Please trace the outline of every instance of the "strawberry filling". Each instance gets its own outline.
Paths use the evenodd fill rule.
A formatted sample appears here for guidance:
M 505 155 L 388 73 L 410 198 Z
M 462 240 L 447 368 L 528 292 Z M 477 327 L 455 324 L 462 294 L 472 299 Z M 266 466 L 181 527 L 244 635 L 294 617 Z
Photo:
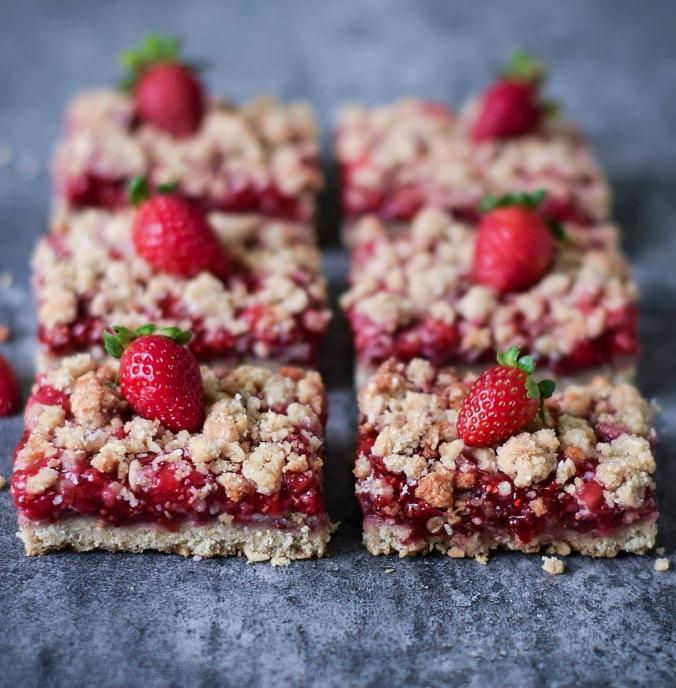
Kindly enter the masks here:
M 377 489 L 366 489 L 364 484 L 358 485 L 357 494 L 366 521 L 383 521 L 408 528 L 408 542 L 436 536 L 443 541 L 480 535 L 489 537 L 498 542 L 515 538 L 523 545 L 540 540 L 547 541 L 565 537 L 566 532 L 586 533 L 603 538 L 628 525 L 654 518 L 658 512 L 652 492 L 647 490 L 644 501 L 639 508 L 624 508 L 608 505 L 603 496 L 603 487 L 594 479 L 597 461 L 589 457 L 577 464 L 577 475 L 585 481 L 576 493 L 570 494 L 557 482 L 555 472 L 544 480 L 527 487 L 516 488 L 507 474 L 499 472 L 488 472 L 479 468 L 475 459 L 466 451 L 457 459 L 454 483 L 455 506 L 451 520 L 452 525 L 439 529 L 440 518 L 447 522 L 448 514 L 415 496 L 415 487 L 408 483 L 405 474 L 388 472 L 381 457 L 373 455 L 370 450 L 377 436 L 373 433 L 361 437 L 357 453 L 367 455 L 373 470 L 367 482 L 375 481 Z M 509 493 L 504 487 L 509 484 Z
M 91 456 L 83 455 L 73 458 L 60 455 L 38 459 L 27 468 L 15 471 L 12 480 L 12 492 L 15 506 L 27 520 L 52 522 L 75 515 L 91 516 L 111 525 L 125 525 L 137 523 L 155 523 L 168 529 L 177 528 L 184 522 L 204 523 L 219 517 L 231 517 L 233 523 L 244 525 L 264 522 L 277 528 L 294 527 L 289 514 L 303 514 L 309 526 L 320 526 L 326 523 L 320 471 L 284 472 L 280 491 L 267 495 L 251 491 L 238 501 L 230 500 L 212 472 L 198 472 L 188 461 L 157 463 L 152 453 L 134 455 L 142 463 L 143 485 L 132 488 L 126 478 L 118 479 L 116 473 L 103 473 L 90 465 Z M 59 476 L 55 484 L 44 492 L 32 495 L 26 488 L 26 480 L 47 465 L 58 465 Z M 45 404 L 62 405 L 68 415 L 69 409 L 62 392 L 43 384 L 30 399 Z M 299 428 L 285 439 L 301 455 L 306 455 L 309 465 L 319 458 Z M 27 430 L 15 452 L 15 456 L 29 438 Z M 118 439 L 123 439 L 126 433 L 121 428 Z M 189 459 L 186 448 L 183 457 Z M 121 421 L 130 420 L 130 415 Z
M 426 317 L 392 332 L 352 309 L 346 313 L 354 336 L 354 345 L 361 362 L 370 366 L 379 364 L 391 357 L 406 362 L 416 357 L 424 357 L 436 366 L 462 363 L 468 364 L 495 359 L 495 349 L 476 350 L 462 350 L 461 345 L 464 331 L 468 325 L 460 316 L 451 325 Z M 612 363 L 627 357 L 634 357 L 638 350 L 636 307 L 631 306 L 609 314 L 604 333 L 595 338 L 580 340 L 568 355 L 560 357 L 542 355 L 535 351 L 531 351 L 540 366 L 551 367 L 558 374 L 571 374 L 597 366 Z M 541 320 L 529 323 L 520 318 L 513 323 L 515 327 L 515 338 L 527 342 L 534 341 L 551 327 L 552 320 L 545 316 Z
M 306 220 L 310 218 L 307 208 L 300 198 L 287 195 L 274 184 L 261 185 L 251 181 L 238 181 L 229 186 L 227 191 L 217 197 L 206 195 L 190 197 L 205 211 L 219 210 L 223 212 L 242 213 L 259 213 L 265 216 L 291 220 Z M 86 173 L 82 176 L 68 179 L 65 184 L 64 194 L 70 206 L 78 209 L 91 208 L 115 209 L 124 207 L 128 204 L 127 193 L 128 179 L 111 178 L 93 173 Z

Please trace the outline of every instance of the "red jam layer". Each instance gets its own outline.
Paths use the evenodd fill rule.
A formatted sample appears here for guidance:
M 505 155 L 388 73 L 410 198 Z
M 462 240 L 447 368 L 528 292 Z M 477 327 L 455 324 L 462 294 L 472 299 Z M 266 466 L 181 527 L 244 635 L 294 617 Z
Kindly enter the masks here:
M 656 516 L 657 508 L 652 494 L 648 493 L 642 506 L 636 510 L 608 506 L 604 499 L 602 486 L 593 479 L 597 462 L 591 458 L 577 465 L 577 476 L 585 481 L 578 494 L 583 504 L 573 495 L 566 493 L 556 481 L 555 473 L 543 481 L 524 488 L 516 488 L 508 476 L 499 472 L 494 473 L 481 470 L 471 455 L 463 454 L 456 462 L 455 503 L 464 502 L 464 506 L 457 511 L 457 521 L 452 524 L 452 533 L 469 537 L 477 533 L 486 534 L 498 540 L 516 537 L 525 545 L 540 538 L 555 539 L 571 531 L 604 537 L 630 524 Z M 433 536 L 426 524 L 432 517 L 441 517 L 446 520 L 446 513 L 415 497 L 404 474 L 395 474 L 387 470 L 381 457 L 370 454 L 375 438 L 375 433 L 361 438 L 357 452 L 369 455 L 374 477 L 384 480 L 391 489 L 372 493 L 359 493 L 358 498 L 365 517 L 376 517 L 410 528 L 409 542 Z M 511 484 L 511 493 L 505 496 L 499 494 L 498 485 L 505 481 Z M 540 498 L 545 511 L 534 512 L 531 501 Z M 433 534 L 442 538 L 449 538 L 449 534 L 443 531 Z
M 159 304 L 157 311 L 147 313 L 148 321 L 160 319 L 190 320 L 193 334 L 189 347 L 200 360 L 246 356 L 261 357 L 255 352 L 262 343 L 268 352 L 265 357 L 286 363 L 309 364 L 314 361 L 322 341 L 323 333 L 305 327 L 306 318 L 312 319 L 315 314 L 323 310 L 318 304 L 295 316 L 291 328 L 270 328 L 265 325 L 270 319 L 274 324 L 274 316 L 270 318 L 265 306 L 257 305 L 249 308 L 243 316 L 250 325 L 247 333 L 235 335 L 224 328 L 216 330 L 206 328 L 202 319 L 191 316 L 179 301 L 170 297 Z M 88 350 L 101 344 L 103 332 L 110 324 L 102 318 L 90 315 L 88 311 L 88 305 L 83 299 L 79 305 L 77 319 L 73 322 L 52 327 L 38 326 L 38 339 L 52 356 L 61 356 Z
M 235 523 L 247 524 L 261 520 L 280 528 L 293 526 L 288 514 L 300 512 L 319 526 L 326 520 L 320 473 L 309 470 L 303 473 L 285 472 L 279 493 L 265 496 L 255 491 L 238 502 L 228 499 L 224 489 L 210 472 L 203 474 L 194 469 L 186 476 L 176 476 L 176 464 L 168 462 L 152 467 L 153 454 L 134 456 L 145 466 L 148 485 L 134 489 L 131 501 L 120 497 L 121 484 L 114 475 L 101 472 L 89 465 L 89 456 L 59 467 L 59 479 L 53 487 L 38 495 L 30 494 L 19 485 L 49 463 L 47 458 L 34 463 L 28 468 L 15 471 L 12 477 L 12 492 L 15 506 L 28 520 L 52 522 L 75 515 L 91 516 L 111 525 L 154 522 L 171 530 L 186 521 L 203 523 L 223 514 L 229 514 Z M 60 404 L 64 397 L 51 387 L 44 386 L 30 399 L 44 403 Z M 317 456 L 299 431 L 286 438 L 298 453 L 309 457 Z M 17 453 L 29 436 L 26 432 Z M 125 436 L 121 429 L 120 438 Z
M 433 193 L 424 186 L 415 184 L 403 185 L 386 185 L 377 189 L 365 189 L 351 182 L 351 177 L 359 171 L 359 164 L 344 166 L 341 173 L 342 179 L 341 194 L 343 214 L 348 218 L 353 219 L 366 214 L 374 214 L 384 221 L 391 222 L 407 222 L 412 220 L 419 211 L 428 206 L 438 207 L 452 214 L 459 220 L 477 221 L 482 214 L 477 205 L 458 205 L 439 202 L 443 194 Z M 591 225 L 594 220 L 584 208 L 572 199 L 549 197 L 541 208 L 542 216 L 562 222 L 568 222 L 580 225 Z
M 361 362 L 370 366 L 377 365 L 392 357 L 400 361 L 407 362 L 416 357 L 423 357 L 436 366 L 452 365 L 460 363 L 469 364 L 485 361 L 494 360 L 494 352 L 487 351 L 478 356 L 460 349 L 463 325 L 462 320 L 450 325 L 429 317 L 393 333 L 387 331 L 364 316 L 352 310 L 346 313 L 353 333 L 355 349 Z M 637 325 L 637 310 L 634 306 L 609 314 L 605 331 L 597 338 L 580 341 L 569 355 L 556 359 L 535 355 L 539 365 L 552 368 L 558 375 L 571 374 L 626 358 L 636 357 L 638 350 Z M 528 341 L 536 338 L 540 333 L 528 330 L 529 324 L 524 320 L 519 320 L 517 333 Z M 546 316 L 535 325 L 540 327 L 547 324 Z
M 241 183 L 233 184 L 226 194 L 217 198 L 213 198 L 206 196 L 192 197 L 205 211 L 216 210 L 235 213 L 257 213 L 267 216 L 290 220 L 310 220 L 306 207 L 299 198 L 286 195 L 275 185 L 260 186 L 252 182 L 247 181 Z M 89 173 L 82 176 L 68 179 L 65 184 L 64 194 L 70 206 L 79 209 L 92 208 L 116 209 L 128 205 L 127 192 L 128 179 L 115 179 Z

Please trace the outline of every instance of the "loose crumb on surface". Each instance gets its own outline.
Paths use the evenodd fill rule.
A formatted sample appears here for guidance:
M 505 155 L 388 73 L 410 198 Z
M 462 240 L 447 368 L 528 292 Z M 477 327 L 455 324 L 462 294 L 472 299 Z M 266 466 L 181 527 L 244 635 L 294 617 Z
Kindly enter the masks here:
M 665 548 L 663 547 L 657 547 L 656 550 L 656 554 L 660 557 L 662 557 L 665 553 Z
M 489 558 L 487 554 L 479 554 L 474 557 L 476 562 L 482 565 L 487 565 L 489 560 Z
M 2 476 L 0 476 L 0 490 L 1 490 L 6 486 L 7 482 L 6 478 L 5 478 Z
M 558 575 L 563 573 L 565 569 L 564 562 L 556 557 L 551 557 L 543 556 L 542 559 L 543 560 L 542 569 L 546 572 L 551 575 Z
M 668 559 L 663 557 L 655 559 L 654 565 L 654 569 L 657 571 L 662 572 L 668 571 L 670 567 L 670 563 Z
M 384 571 L 385 574 L 390 574 L 394 572 L 396 570 L 392 568 L 386 568 Z

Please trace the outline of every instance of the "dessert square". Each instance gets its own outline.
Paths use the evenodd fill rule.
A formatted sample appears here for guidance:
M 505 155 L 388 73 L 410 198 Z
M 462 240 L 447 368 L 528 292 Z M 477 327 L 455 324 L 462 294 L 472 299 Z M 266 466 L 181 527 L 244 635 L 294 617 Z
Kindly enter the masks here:
M 53 171 L 56 190 L 56 210 L 92 208 L 113 209 L 127 205 L 127 185 L 136 176 L 145 176 L 153 187 L 175 182 L 179 193 L 195 201 L 205 209 L 236 213 L 254 213 L 286 219 L 308 220 L 313 216 L 316 194 L 323 183 L 318 158 L 319 149 L 317 127 L 313 112 L 305 102 L 282 104 L 271 98 L 261 98 L 240 106 L 210 99 L 198 129 L 187 136 L 176 137 L 138 118 L 132 95 L 114 89 L 101 89 L 81 93 L 67 108 L 63 137 L 55 153 Z
M 589 385 L 568 387 L 545 401 L 545 422 L 536 417 L 523 431 L 496 445 L 479 448 L 466 446 L 457 431 L 458 413 L 476 376 L 470 373 L 462 375 L 451 368 L 437 368 L 419 358 L 407 363 L 386 361 L 359 394 L 360 426 L 355 469 L 356 493 L 364 515 L 364 542 L 370 553 L 406 556 L 438 550 L 452 557 L 485 557 L 491 549 L 500 548 L 534 552 L 546 546 L 551 553 L 568 554 L 573 550 L 589 556 L 611 557 L 620 552 L 644 553 L 654 545 L 658 512 L 654 496 L 654 433 L 649 405 L 632 385 L 611 383 L 607 378 L 597 377 Z
M 343 213 L 349 222 L 365 214 L 375 214 L 387 222 L 409 221 L 423 207 L 436 207 L 453 213 L 460 218 L 476 219 L 478 205 L 485 196 L 544 189 L 549 192 L 545 213 L 561 221 L 582 224 L 607 220 L 609 212 L 609 191 L 607 182 L 589 146 L 579 131 L 556 115 L 546 115 L 535 131 L 514 138 L 474 141 L 469 133 L 478 104 L 472 102 L 458 115 L 446 106 L 417 99 L 408 99 L 377 107 L 350 106 L 344 109 L 339 117 L 336 140 L 336 155 L 341 168 Z
M 131 236 L 135 210 L 130 208 L 113 212 L 92 209 L 67 214 L 64 230 L 41 239 L 33 256 L 34 284 L 38 307 L 39 337 L 46 363 L 71 353 L 91 351 L 100 356 L 102 332 L 114 324 L 135 328 L 149 322 L 193 330 L 191 349 L 199 359 L 248 360 L 311 365 L 330 317 L 326 302 L 326 285 L 321 273 L 321 260 L 310 227 L 303 223 L 262 218 L 258 216 L 235 216 L 214 212 L 209 214 L 208 221 L 232 260 L 233 268 L 225 280 L 203 271 L 190 279 L 156 271 L 136 253 Z
M 324 554 L 331 528 L 324 507 L 322 491 L 323 440 L 326 411 L 325 391 L 318 373 L 287 367 L 276 372 L 247 365 L 233 369 L 201 367 L 206 409 L 204 424 L 195 432 L 171 432 L 158 421 L 136 416 L 120 390 L 113 367 L 98 364 L 86 353 L 65 359 L 61 366 L 37 378 L 25 412 L 25 432 L 15 452 L 11 491 L 19 516 L 20 535 L 29 556 L 65 548 L 81 551 L 96 549 L 137 552 L 149 549 L 203 557 L 218 555 L 245 555 L 249 561 L 271 560 L 275 564 Z
M 566 238 L 556 243 L 553 264 L 538 282 L 523 291 L 501 293 L 476 282 L 471 270 L 477 233 L 473 224 L 460 221 L 439 210 L 427 209 L 417 214 L 411 224 L 394 229 L 374 216 L 363 218 L 354 225 L 349 289 L 340 300 L 351 327 L 358 361 L 357 380 L 361 385 L 379 364 L 391 357 L 405 362 L 420 356 L 437 365 L 459 365 L 467 368 L 495 358 L 495 352 L 517 345 L 532 354 L 540 367 L 550 368 L 557 376 L 576 377 L 605 368 L 619 377 L 631 375 L 637 351 L 636 287 L 628 267 L 615 245 L 616 230 L 612 225 L 566 226 Z

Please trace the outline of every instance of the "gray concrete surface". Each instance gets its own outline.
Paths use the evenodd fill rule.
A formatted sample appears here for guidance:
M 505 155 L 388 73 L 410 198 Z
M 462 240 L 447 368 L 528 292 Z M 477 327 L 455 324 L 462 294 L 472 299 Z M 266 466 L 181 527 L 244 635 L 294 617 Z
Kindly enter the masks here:
M 353 443 L 354 407 L 350 385 L 350 352 L 343 322 L 338 318 L 322 364 L 331 388 L 327 494 L 332 515 L 343 522 L 326 560 L 277 569 L 234 561 L 196 561 L 158 555 L 62 554 L 27 560 L 15 535 L 15 516 L 7 490 L 0 493 L 0 686 L 57 686 L 470 686 L 675 685 L 674 574 L 653 571 L 654 556 L 597 562 L 571 557 L 566 576 L 547 577 L 537 556 L 499 555 L 487 566 L 438 558 L 404 561 L 371 558 L 360 546 L 358 517 L 349 472 Z M 2 346 L 29 385 L 34 322 L 28 287 L 28 253 L 43 229 L 50 194 L 46 166 L 66 99 L 80 88 L 116 77 L 115 54 L 153 27 L 185 35 L 189 53 L 211 60 L 210 82 L 218 90 L 239 99 L 263 91 L 313 100 L 327 133 L 339 104 L 347 100 L 382 101 L 408 93 L 458 102 L 486 80 L 491 68 L 516 44 L 528 45 L 552 63 L 551 92 L 590 134 L 615 184 L 617 217 L 625 229 L 625 244 L 643 289 L 641 389 L 661 402 L 658 490 L 663 511 L 660 540 L 671 554 L 675 546 L 676 422 L 676 143 L 676 3 L 665 1 L 472 2 L 390 1 L 110 2 L 2 0 L 0 10 L 0 269 L 16 276 L 13 287 L 0 290 L 0 321 L 11 325 L 13 340 Z M 335 243 L 335 199 L 328 193 L 323 218 L 327 262 L 334 294 L 343 288 L 345 261 Z M 0 421 L 0 474 L 9 475 L 11 450 L 20 433 L 20 418 Z

